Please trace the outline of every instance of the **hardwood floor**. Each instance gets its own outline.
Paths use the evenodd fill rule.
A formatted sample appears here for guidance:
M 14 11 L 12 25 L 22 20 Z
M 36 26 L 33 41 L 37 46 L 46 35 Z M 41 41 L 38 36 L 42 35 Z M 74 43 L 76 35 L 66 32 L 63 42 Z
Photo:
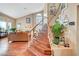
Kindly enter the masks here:
M 7 56 L 5 55 L 10 56 L 27 56 L 31 54 L 29 53 L 27 53 L 27 42 L 18 42 L 8 43 L 8 39 L 6 38 L 4 38 L 0 40 L 0 57 L 2 55 L 3 56 Z
M 8 39 L 6 38 L 2 39 L 2 43 L 0 43 L 0 45 L 2 45 L 2 47 L 0 47 L 1 48 L 5 48 L 3 51 L 3 52 L 6 51 L 8 52 L 5 52 L 5 55 L 10 56 L 51 56 L 51 49 L 48 37 L 48 33 L 47 28 L 45 29 L 44 27 L 43 31 L 42 29 L 40 33 L 39 31 L 39 34 L 36 38 L 32 40 L 32 43 L 30 43 L 31 45 L 32 46 L 28 47 L 28 42 L 16 42 L 8 43 Z M 5 43 L 5 44 L 4 45 L 4 43 Z
M 43 53 L 40 53 L 41 50 L 38 51 L 38 47 L 39 49 L 45 49 L 47 47 L 39 43 L 41 43 L 41 40 L 40 39 L 38 43 L 37 42 L 34 44 L 35 46 L 36 46 L 35 48 L 31 47 L 32 49 L 30 49 L 30 51 L 28 50 L 29 48 L 27 47 L 28 46 L 28 42 L 12 42 L 12 43 L 8 43 L 8 39 L 7 38 L 5 38 L 0 41 L 1 42 L 0 45 L 2 45 L 2 47 L 0 46 L 0 55 L 5 55 L 5 56 L 37 56 L 35 54 L 37 54 L 38 56 L 40 55 L 40 56 L 46 56 Z M 42 40 L 43 44 L 45 43 Z M 32 53 L 31 52 L 34 52 L 35 54 Z M 35 45 L 35 44 L 37 44 Z M 40 45 L 38 46 L 38 45 Z M 30 51 L 32 51 L 30 52 Z M 2 42 L 1 41 L 2 41 Z M 4 43 L 5 43 L 5 44 Z M 37 45 L 37 46 L 36 45 Z M 2 49 L 2 50 L 1 49 Z
M 27 54 L 27 50 L 26 52 L 27 48 L 27 42 L 14 42 L 9 45 L 8 55 L 11 56 L 26 56 Z
M 0 55 L 11 56 L 44 56 L 51 55 L 50 53 L 51 51 L 50 50 L 50 46 L 48 46 L 48 44 L 42 40 L 43 41 L 39 40 L 35 41 L 34 45 L 33 43 L 32 45 L 29 49 L 27 46 L 28 46 L 28 42 L 16 42 L 8 43 L 8 39 L 6 38 L 1 40 L 3 41 L 0 43 L 1 47 L 0 45 Z M 48 52 L 47 55 L 46 54 L 46 50 Z
M 0 44 L 0 55 L 12 56 L 48 56 L 48 52 L 47 55 L 45 54 L 47 53 L 45 51 L 51 52 L 50 49 L 50 47 L 48 43 L 45 43 L 49 41 L 42 38 L 35 41 L 33 45 L 29 48 L 26 46 L 28 46 L 28 42 L 16 42 L 8 43 L 8 39 L 6 38 L 3 39 L 1 39 Z M 49 52 L 49 54 L 49 55 L 51 54 Z
M 4 39 L 0 39 L 0 57 L 2 55 L 6 55 L 9 45 L 8 43 L 8 39 L 6 38 L 2 38 Z

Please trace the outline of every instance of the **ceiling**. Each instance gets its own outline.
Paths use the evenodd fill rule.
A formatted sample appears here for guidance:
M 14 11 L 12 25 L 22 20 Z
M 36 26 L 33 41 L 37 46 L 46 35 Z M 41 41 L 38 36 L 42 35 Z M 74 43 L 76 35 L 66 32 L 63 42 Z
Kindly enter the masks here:
M 42 3 L 0 3 L 0 12 L 1 12 L 5 14 L 14 18 L 18 18 L 29 14 L 43 10 L 44 6 L 44 4 Z

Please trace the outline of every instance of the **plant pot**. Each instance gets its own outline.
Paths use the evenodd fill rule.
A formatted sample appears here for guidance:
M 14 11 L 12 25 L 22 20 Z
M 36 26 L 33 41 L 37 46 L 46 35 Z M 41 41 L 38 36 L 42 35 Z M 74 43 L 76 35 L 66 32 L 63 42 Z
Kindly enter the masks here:
M 63 42 L 59 42 L 60 47 L 61 46 L 64 46 L 64 42 L 62 41 Z

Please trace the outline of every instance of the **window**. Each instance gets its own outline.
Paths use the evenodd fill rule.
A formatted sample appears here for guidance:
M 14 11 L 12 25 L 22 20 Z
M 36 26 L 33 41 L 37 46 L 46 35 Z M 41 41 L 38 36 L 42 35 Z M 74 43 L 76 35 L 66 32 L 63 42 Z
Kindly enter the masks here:
M 11 22 L 8 22 L 7 26 L 9 30 L 10 28 L 11 30 L 12 25 Z
M 18 23 L 16 27 L 17 27 L 18 31 L 20 29 L 21 25 L 21 23 Z
M 42 26 L 43 26 L 43 14 L 41 13 L 36 14 L 36 24 L 40 23 L 40 24 L 36 27 L 36 29 L 39 32 L 42 29 Z M 40 22 L 41 22 L 41 23 Z
M 41 20 L 42 22 L 43 18 L 42 13 L 38 13 L 40 14 L 36 14 L 36 24 L 38 24 Z
M 2 21 L 0 21 L 0 28 L 3 28 L 1 29 L 6 30 L 6 22 Z

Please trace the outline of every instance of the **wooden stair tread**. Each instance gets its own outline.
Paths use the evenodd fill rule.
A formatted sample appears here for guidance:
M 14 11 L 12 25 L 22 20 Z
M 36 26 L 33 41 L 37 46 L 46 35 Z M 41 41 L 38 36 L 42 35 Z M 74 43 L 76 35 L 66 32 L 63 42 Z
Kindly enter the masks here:
M 36 56 L 34 54 L 27 49 L 26 54 L 24 55 L 31 56 Z
M 48 47 L 49 49 L 50 47 L 49 42 L 48 44 L 41 41 L 37 41 L 38 43 Z M 36 42 L 36 41 L 35 40 L 35 42 Z
M 32 46 L 33 47 L 30 47 L 28 48 L 30 52 L 32 52 L 34 55 L 39 56 L 44 56 L 46 55 L 40 52 Z
M 50 43 L 44 42 L 41 40 L 37 39 L 36 41 L 42 43 L 40 44 L 48 45 Z
M 48 38 L 40 37 L 35 38 L 38 40 L 40 40 L 45 42 L 49 42 Z
M 38 34 L 38 36 L 37 36 L 33 39 L 29 48 L 28 47 L 29 52 L 33 54 L 33 55 L 40 56 L 47 56 L 51 55 L 51 49 L 48 37 L 48 29 L 47 24 L 45 25 L 44 26 L 40 31 Z
M 36 44 L 32 46 L 41 52 L 45 54 L 50 53 L 51 55 L 51 49 L 42 47 L 39 45 L 36 45 Z
M 40 42 L 35 42 L 35 45 L 39 45 L 40 47 L 45 49 L 50 50 L 50 48 L 46 45 L 40 44 Z
M 35 44 L 32 44 L 33 47 L 37 49 L 41 52 L 45 54 L 47 54 L 51 55 L 51 48 L 46 45 L 42 44 L 40 44 L 39 40 L 37 43 L 36 39 L 33 43 Z M 44 43 L 43 40 L 42 42 Z M 50 45 L 49 44 L 49 46 L 50 46 Z

